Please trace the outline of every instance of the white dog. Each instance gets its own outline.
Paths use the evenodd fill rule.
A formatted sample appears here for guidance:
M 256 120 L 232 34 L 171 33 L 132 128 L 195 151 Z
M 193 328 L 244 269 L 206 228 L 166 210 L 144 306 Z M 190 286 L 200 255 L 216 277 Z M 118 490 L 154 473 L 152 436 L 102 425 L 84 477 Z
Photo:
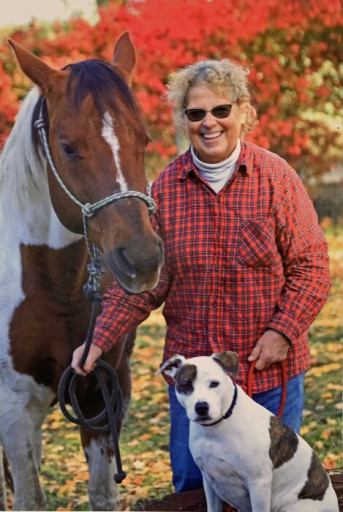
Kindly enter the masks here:
M 327 474 L 315 453 L 305 441 L 276 417 L 254 401 L 226 374 L 236 377 L 238 366 L 238 354 L 231 352 L 221 352 L 208 357 L 197 357 L 186 360 L 183 356 L 176 355 L 162 364 L 159 372 L 171 376 L 175 383 L 177 398 L 186 411 L 190 421 L 190 449 L 196 463 L 202 472 L 208 512 L 222 512 L 223 501 L 234 507 L 240 512 L 339 512 L 337 497 Z

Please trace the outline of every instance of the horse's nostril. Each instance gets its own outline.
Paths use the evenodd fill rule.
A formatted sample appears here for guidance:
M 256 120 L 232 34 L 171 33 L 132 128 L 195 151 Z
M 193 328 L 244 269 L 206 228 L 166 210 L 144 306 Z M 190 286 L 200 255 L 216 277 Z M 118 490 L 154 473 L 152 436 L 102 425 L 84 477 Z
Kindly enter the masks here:
M 163 262 L 163 246 L 162 241 L 154 235 L 149 238 L 139 236 L 133 237 L 128 241 L 123 240 L 113 248 L 104 251 L 104 260 L 107 265 L 118 282 L 125 290 L 131 293 L 140 293 L 154 288 L 158 281 L 160 268 Z
M 124 248 L 118 248 L 116 252 L 116 257 L 118 265 L 123 273 L 124 273 L 129 277 L 132 279 L 136 279 L 136 272 L 128 251 Z
M 203 402 L 197 402 L 195 405 L 195 409 L 196 413 L 200 416 L 204 416 L 208 414 L 209 408 L 209 406 L 207 402 L 201 401 Z

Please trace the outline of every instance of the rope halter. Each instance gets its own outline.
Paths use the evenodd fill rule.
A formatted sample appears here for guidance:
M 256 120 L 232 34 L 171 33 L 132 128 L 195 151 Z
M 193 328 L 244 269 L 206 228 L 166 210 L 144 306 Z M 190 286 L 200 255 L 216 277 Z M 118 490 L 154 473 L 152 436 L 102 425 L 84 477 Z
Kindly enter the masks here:
M 116 193 L 111 195 L 92 204 L 88 203 L 84 204 L 77 199 L 67 187 L 61 178 L 54 164 L 50 150 L 45 127 L 46 127 L 43 113 L 43 109 L 46 101 L 43 99 L 40 107 L 38 119 L 34 122 L 34 126 L 38 131 L 44 152 L 53 173 L 60 186 L 66 194 L 75 204 L 79 206 L 82 212 L 84 232 L 87 248 L 93 265 L 98 250 L 93 244 L 93 252 L 90 248 L 88 236 L 88 232 L 87 219 L 95 215 L 97 211 L 107 205 L 119 200 L 127 198 L 137 198 L 143 201 L 147 206 L 150 215 L 154 214 L 156 210 L 156 204 L 150 194 L 150 188 L 148 184 L 148 196 L 138 191 L 129 191 Z

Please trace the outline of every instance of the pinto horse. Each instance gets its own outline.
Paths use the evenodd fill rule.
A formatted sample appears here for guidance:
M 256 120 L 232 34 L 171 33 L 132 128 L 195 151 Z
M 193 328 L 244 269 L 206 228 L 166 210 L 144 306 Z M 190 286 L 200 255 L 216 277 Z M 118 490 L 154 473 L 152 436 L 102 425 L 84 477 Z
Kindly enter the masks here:
M 36 84 L 25 99 L 1 156 L 0 179 L 0 440 L 10 465 L 14 488 L 13 510 L 42 510 L 46 501 L 39 482 L 39 469 L 41 457 L 41 426 L 51 404 L 55 403 L 60 377 L 70 363 L 73 350 L 85 341 L 90 314 L 90 305 L 82 291 L 87 277 L 88 247 L 97 247 L 105 262 L 107 271 L 101 284 L 103 292 L 113 276 L 129 293 L 139 293 L 156 287 L 163 258 L 162 242 L 152 230 L 149 217 L 152 201 L 146 194 L 147 187 L 144 166 L 144 153 L 149 137 L 130 87 L 136 60 L 135 47 L 126 31 L 117 41 L 111 63 L 95 60 L 80 62 L 59 70 L 54 69 L 13 41 L 10 41 L 22 71 Z M 118 490 L 113 480 L 115 464 L 111 442 L 107 433 L 93 434 L 81 428 L 81 441 L 89 466 L 89 500 L 93 510 L 115 510 L 118 506 Z M 130 398 L 130 376 L 129 359 L 133 346 L 134 334 L 129 334 L 104 357 L 116 370 L 126 409 Z M 79 399 L 86 417 L 97 413 L 98 391 L 91 376 L 84 379 Z M 37 133 L 37 118 L 45 125 L 46 143 L 50 159 Z M 4 511 L 6 492 L 1 468 L 0 505 Z

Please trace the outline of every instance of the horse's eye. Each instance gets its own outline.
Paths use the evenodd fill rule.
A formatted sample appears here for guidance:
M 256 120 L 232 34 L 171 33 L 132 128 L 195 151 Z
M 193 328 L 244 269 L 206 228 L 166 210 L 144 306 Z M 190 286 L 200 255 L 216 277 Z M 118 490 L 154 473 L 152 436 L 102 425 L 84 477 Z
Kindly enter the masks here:
M 212 388 L 215 388 L 219 386 L 219 381 L 214 380 L 210 382 L 210 386 L 208 387 Z
M 65 155 L 68 159 L 72 160 L 80 158 L 78 152 L 74 149 L 72 145 L 64 143 L 61 143 L 61 147 Z

